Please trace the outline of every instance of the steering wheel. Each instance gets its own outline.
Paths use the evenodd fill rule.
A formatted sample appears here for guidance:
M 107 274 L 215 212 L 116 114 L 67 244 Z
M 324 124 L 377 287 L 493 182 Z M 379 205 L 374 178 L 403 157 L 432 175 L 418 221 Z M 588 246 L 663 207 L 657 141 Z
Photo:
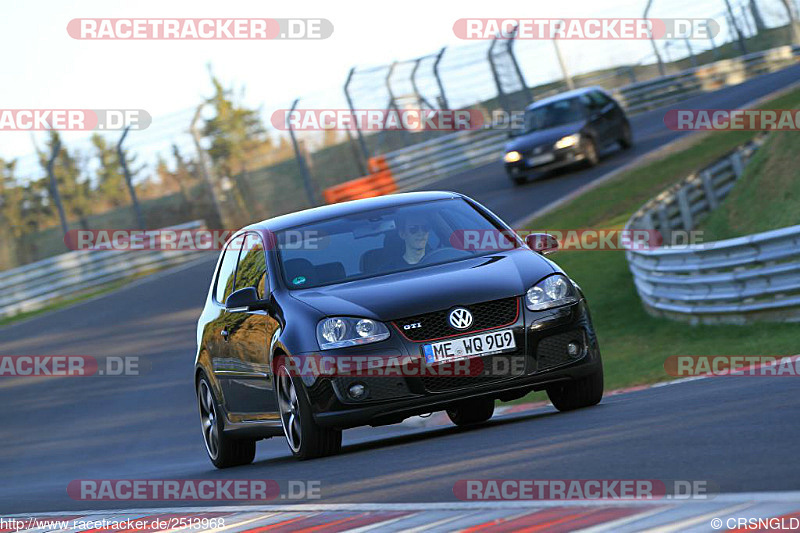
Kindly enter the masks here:
M 430 263 L 440 261 L 445 261 L 449 259 L 456 259 L 468 257 L 471 255 L 468 251 L 447 247 L 449 248 L 440 248 L 426 255 L 422 258 L 421 263 Z

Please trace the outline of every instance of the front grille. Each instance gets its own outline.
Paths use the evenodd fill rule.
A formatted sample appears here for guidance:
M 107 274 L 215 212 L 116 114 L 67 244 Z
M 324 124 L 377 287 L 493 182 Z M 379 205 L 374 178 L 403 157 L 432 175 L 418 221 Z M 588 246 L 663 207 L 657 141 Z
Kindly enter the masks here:
M 556 367 L 576 361 L 585 355 L 586 351 L 586 338 L 583 330 L 575 330 L 547 337 L 539 341 L 536 352 L 538 363 L 537 369 L 540 371 Z M 576 355 L 572 356 L 567 353 L 567 345 L 571 342 L 575 342 L 584 348 Z
M 463 306 L 473 314 L 473 323 L 470 328 L 463 330 L 457 330 L 450 325 L 448 319 L 450 309 L 438 311 L 398 320 L 394 324 L 407 339 L 418 342 L 462 335 L 476 331 L 506 326 L 514 323 L 518 315 L 518 298 L 515 297 Z M 403 326 L 419 323 L 420 327 L 409 329 L 403 329 Z

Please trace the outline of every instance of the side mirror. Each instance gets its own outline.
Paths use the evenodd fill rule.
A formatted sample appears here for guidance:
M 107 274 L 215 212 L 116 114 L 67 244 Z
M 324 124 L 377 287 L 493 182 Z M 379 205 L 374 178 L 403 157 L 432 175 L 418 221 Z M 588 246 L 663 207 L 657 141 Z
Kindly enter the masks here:
M 249 311 L 262 306 L 264 302 L 258 298 L 257 290 L 253 287 L 246 287 L 235 291 L 228 296 L 225 303 L 226 310 L 233 312 Z
M 526 236 L 525 241 L 529 248 L 538 253 L 545 255 L 555 252 L 559 246 L 558 240 L 552 235 L 545 233 L 533 233 Z

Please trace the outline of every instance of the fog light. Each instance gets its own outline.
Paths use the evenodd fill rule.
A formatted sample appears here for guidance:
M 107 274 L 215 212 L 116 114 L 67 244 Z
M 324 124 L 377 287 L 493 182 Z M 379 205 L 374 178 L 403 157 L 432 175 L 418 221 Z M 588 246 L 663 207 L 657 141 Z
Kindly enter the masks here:
M 581 348 L 579 344 L 572 342 L 570 342 L 567 346 L 567 353 L 571 356 L 577 356 L 580 352 Z
M 366 397 L 367 390 L 365 385 L 360 383 L 355 383 L 349 386 L 348 393 L 352 399 L 357 400 L 364 399 L 362 398 Z

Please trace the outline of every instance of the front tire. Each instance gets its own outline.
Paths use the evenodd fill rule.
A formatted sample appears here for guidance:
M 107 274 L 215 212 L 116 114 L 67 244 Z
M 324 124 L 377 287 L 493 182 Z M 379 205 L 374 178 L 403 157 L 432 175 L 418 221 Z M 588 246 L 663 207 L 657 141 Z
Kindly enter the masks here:
M 489 420 L 492 416 L 494 412 L 495 403 L 494 399 L 472 399 L 459 402 L 447 409 L 447 415 L 454 424 L 458 426 L 465 426 L 483 423 Z
M 597 151 L 597 147 L 595 142 L 590 138 L 586 138 L 583 142 L 583 153 L 585 165 L 590 168 L 596 166 L 599 162 L 599 155 Z
M 620 146 L 623 150 L 627 150 L 633 146 L 633 140 L 632 135 L 631 128 L 629 123 L 625 122 L 622 127 L 622 135 L 618 142 Z
M 516 177 L 512 177 L 513 184 L 516 186 L 520 186 L 525 184 L 526 182 L 527 184 L 527 177 L 523 176 L 514 176 Z
M 208 456 L 214 466 L 220 469 L 250 464 L 254 460 L 256 448 L 256 441 L 252 439 L 235 439 L 224 433 L 224 416 L 214 395 L 213 390 L 207 377 L 203 374 L 198 381 L 197 388 L 197 393 L 201 422 L 201 426 Z
M 563 412 L 591 406 L 595 405 L 601 401 L 603 395 L 604 383 L 602 366 L 600 369 L 589 375 L 569 382 L 557 385 L 547 389 L 547 393 L 550 400 L 556 409 Z
M 275 388 L 281 421 L 288 446 L 293 455 L 301 460 L 317 458 L 337 454 L 341 451 L 342 435 L 341 430 L 321 427 L 314 422 L 311 407 L 302 388 L 302 384 L 291 376 L 285 366 L 281 365 L 276 372 Z

